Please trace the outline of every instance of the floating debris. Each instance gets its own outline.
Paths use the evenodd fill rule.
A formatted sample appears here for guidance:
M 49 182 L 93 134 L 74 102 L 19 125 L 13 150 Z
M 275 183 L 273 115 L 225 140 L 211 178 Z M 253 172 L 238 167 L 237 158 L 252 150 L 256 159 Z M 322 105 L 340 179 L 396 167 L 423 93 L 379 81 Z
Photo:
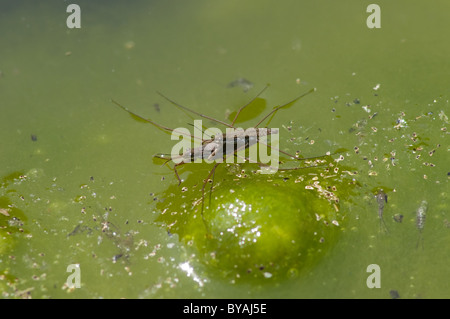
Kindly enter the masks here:
M 450 124 L 448 117 L 444 112 L 442 109 L 438 115 L 440 119 L 441 120 L 448 124 Z
M 84 232 L 85 232 L 89 235 L 92 234 L 93 229 L 89 227 L 84 225 L 78 224 L 73 230 L 73 231 L 67 234 L 67 238 L 68 237 L 80 234 Z
M 371 106 L 369 105 L 365 105 L 361 107 L 363 108 L 362 109 L 368 113 L 371 113 L 371 108 L 370 110 Z
M 406 119 L 405 121 L 403 117 L 404 115 L 404 113 L 401 114 L 403 115 L 399 117 L 396 121 L 396 125 L 393 127 L 397 129 L 403 128 L 408 126 L 407 121 L 406 123 Z
M 393 217 L 394 221 L 398 223 L 401 223 L 403 221 L 403 217 L 405 217 L 401 214 L 395 214 Z
M 397 290 L 390 290 L 390 292 L 389 293 L 391 298 L 394 299 L 399 299 L 400 297 L 400 296 Z
M 123 45 L 125 49 L 129 50 L 134 48 L 135 46 L 135 42 L 133 41 L 128 41 L 123 44 Z
M 4 215 L 5 216 L 9 217 L 10 215 L 7 209 L 1 208 L 0 209 L 0 214 Z

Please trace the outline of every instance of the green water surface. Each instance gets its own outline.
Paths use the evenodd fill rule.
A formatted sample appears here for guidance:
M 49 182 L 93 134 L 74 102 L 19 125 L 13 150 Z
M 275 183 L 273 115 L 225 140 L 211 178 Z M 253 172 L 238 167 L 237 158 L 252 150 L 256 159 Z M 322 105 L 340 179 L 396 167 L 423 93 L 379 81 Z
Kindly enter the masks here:
M 449 298 L 450 230 L 449 193 L 449 97 L 450 51 L 448 1 L 377 1 L 381 9 L 381 29 L 369 29 L 366 24 L 368 1 L 247 1 L 223 0 L 103 2 L 78 0 L 81 11 L 81 29 L 67 28 L 67 1 L 0 1 L 0 292 L 3 298 L 389 298 Z M 190 206 L 200 195 L 199 189 L 213 166 L 203 163 L 178 168 L 184 183 L 179 186 L 173 171 L 152 156 L 157 153 L 169 153 L 175 142 L 162 131 L 136 120 L 111 102 L 115 100 L 141 115 L 172 128 L 189 126 L 195 116 L 191 118 L 158 95 L 157 91 L 186 106 L 223 122 L 269 83 L 269 87 L 238 124 L 248 128 L 270 110 L 314 88 L 318 90 L 276 114 L 269 126 L 280 129 L 281 149 L 307 157 L 341 150 L 329 160 L 338 170 L 334 177 L 319 179 L 321 185 L 335 186 L 339 201 L 337 206 L 307 188 L 323 167 L 278 174 L 269 181 L 254 173 L 258 165 L 217 167 L 215 187 L 205 214 L 208 227 L 203 224 L 198 206 Z M 225 209 L 236 199 L 243 208 L 250 203 L 262 214 L 243 217 L 240 231 Z M 79 263 L 81 288 L 69 288 L 67 266 Z M 373 264 L 379 265 L 381 288 L 368 288 L 368 267 Z M 223 227 L 254 243 L 241 254 L 241 243 L 220 233 Z M 381 188 L 387 195 L 381 223 L 376 195 Z M 417 210 L 426 201 L 426 218 L 417 221 Z M 241 78 L 248 80 L 252 86 L 228 85 Z M 304 210 L 308 217 L 305 225 L 299 215 Z M 270 228 L 259 240 L 255 233 Z M 218 126 L 205 118 L 204 126 Z M 297 258 L 308 255 L 304 262 Z

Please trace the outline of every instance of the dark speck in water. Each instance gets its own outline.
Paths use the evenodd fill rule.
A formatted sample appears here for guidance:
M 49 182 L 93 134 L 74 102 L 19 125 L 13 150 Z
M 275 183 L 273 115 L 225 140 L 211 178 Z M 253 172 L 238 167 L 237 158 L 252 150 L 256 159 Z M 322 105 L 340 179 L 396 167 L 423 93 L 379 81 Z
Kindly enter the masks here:
M 390 292 L 389 293 L 392 299 L 399 299 L 400 297 L 400 296 L 397 290 L 390 290 Z
M 114 256 L 113 257 L 113 263 L 114 263 L 124 255 L 122 254 L 118 254 Z
M 403 219 L 403 215 L 401 214 L 395 214 L 393 217 L 394 221 L 398 223 L 401 223 Z
M 33 141 L 37 141 L 37 136 L 35 134 L 31 134 L 31 140 Z

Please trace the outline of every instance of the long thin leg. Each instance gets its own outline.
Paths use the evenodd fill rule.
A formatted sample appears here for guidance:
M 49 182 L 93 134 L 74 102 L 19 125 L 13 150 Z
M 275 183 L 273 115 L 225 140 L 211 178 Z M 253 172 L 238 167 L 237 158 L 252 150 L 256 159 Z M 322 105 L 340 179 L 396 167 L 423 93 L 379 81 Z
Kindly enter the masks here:
M 203 184 L 202 191 L 202 212 L 203 214 L 203 210 L 204 204 L 203 206 L 204 198 L 204 192 L 206 185 L 206 184 L 210 178 L 214 173 L 216 169 L 221 163 L 216 163 L 213 168 L 208 175 L 206 179 Z
M 179 182 L 178 185 L 179 187 L 181 183 L 182 182 L 180 177 L 177 171 L 176 167 L 182 165 L 186 163 L 183 162 L 181 162 L 174 165 L 174 171 L 176 176 Z
M 297 160 L 302 161 L 321 158 L 324 157 L 334 155 L 338 153 L 328 154 L 317 156 L 310 157 L 306 158 L 299 158 L 292 155 L 288 153 L 278 149 L 270 146 L 262 141 L 258 140 L 258 143 L 260 143 L 288 156 L 292 158 Z M 240 150 L 249 148 L 247 147 L 249 146 L 244 144 L 233 152 L 234 153 L 226 154 L 225 159 L 226 160 L 229 156 L 233 155 L 236 157 L 243 158 L 243 159 L 261 166 L 264 166 L 275 169 L 275 168 L 263 163 L 258 162 L 258 161 L 243 157 L 237 154 Z M 303 169 L 299 167 L 300 168 L 293 168 L 279 169 L 282 170 L 290 170 Z M 306 166 L 308 167 L 304 167 L 302 168 L 317 167 L 315 166 Z
M 216 163 L 213 168 L 208 175 L 205 180 L 202 187 L 202 201 L 201 214 L 203 222 L 207 230 L 208 234 L 210 234 L 209 227 L 204 217 L 204 193 L 206 185 L 208 181 L 212 175 L 214 176 L 216 168 L 222 163 Z M 212 192 L 212 188 L 211 186 L 211 190 Z
M 280 109 L 286 107 L 291 104 L 302 98 L 307 95 L 315 91 L 316 89 L 314 88 L 309 91 L 301 95 L 287 103 L 282 105 L 275 108 L 258 122 L 254 127 L 255 128 L 256 128 L 265 120 L 271 115 L 276 112 Z
M 213 118 L 200 113 L 190 109 L 170 99 L 158 91 L 157 92 L 158 94 L 171 103 L 180 108 L 184 110 L 188 111 L 201 117 L 204 118 L 208 119 L 215 122 L 219 123 L 228 127 L 233 127 L 233 126 L 227 123 Z
M 284 171 L 295 170 L 311 168 L 325 167 L 327 165 L 312 165 L 308 166 L 301 167 L 285 168 L 278 168 L 278 171 Z
M 419 247 L 420 242 L 422 242 L 422 249 L 424 249 L 424 240 L 422 236 L 422 232 L 420 230 L 419 232 L 419 237 L 416 245 L 416 249 L 420 248 Z
M 269 85 L 266 85 L 255 97 L 246 104 L 239 109 L 236 114 L 231 124 L 233 127 L 238 117 L 242 110 L 253 102 L 267 89 Z
M 255 97 L 246 104 L 239 109 L 233 120 L 231 124 L 218 120 L 195 111 L 180 104 L 172 100 L 163 94 L 161 92 L 157 91 L 158 94 L 171 103 L 180 108 L 186 111 L 190 112 L 199 116 L 210 120 L 228 127 L 233 128 L 236 120 L 243 109 L 249 105 L 257 98 L 267 89 L 269 85 L 266 85 Z
M 389 233 L 389 231 L 385 222 L 382 216 L 379 217 L 380 221 L 380 233 L 382 230 L 384 226 L 384 228 L 385 232 Z
M 204 217 L 204 207 L 205 191 L 206 185 L 211 176 L 213 176 L 213 180 L 211 185 L 210 192 L 209 202 L 209 206 L 211 206 L 211 199 L 215 173 L 216 168 L 223 162 L 219 162 L 221 163 L 216 163 L 206 178 L 203 183 L 202 189 L 201 190 L 202 194 L 201 203 L 202 201 L 201 213 L 202 219 L 206 229 L 210 236 L 210 232 L 209 227 Z M 224 161 L 226 161 L 226 158 L 236 153 L 230 153 L 231 154 L 226 154 Z M 235 151 L 236 152 L 240 149 Z M 239 148 L 242 149 L 242 148 L 243 147 Z
M 293 159 L 300 160 L 298 161 L 313 159 L 337 154 L 338 153 L 335 153 L 327 155 L 328 154 L 317 156 L 305 158 L 299 158 L 296 156 L 290 154 L 274 147 L 270 146 L 267 144 L 259 140 L 258 139 L 258 143 L 259 143 L 271 148 L 273 150 L 275 150 L 279 152 L 292 158 Z
M 149 119 L 147 119 L 131 111 L 127 108 L 124 106 L 113 100 L 111 100 L 112 102 L 131 115 L 138 118 L 140 120 L 149 123 L 162 130 L 168 132 L 173 132 L 190 137 L 191 138 L 196 138 L 196 136 L 192 136 L 191 134 L 188 134 L 183 131 L 179 131 L 175 129 L 170 128 L 157 123 Z
M 284 171 L 285 170 L 294 170 L 313 167 L 318 167 L 316 166 L 312 166 L 293 168 L 279 169 L 252 159 L 240 156 L 238 153 L 240 151 L 248 148 L 248 145 L 244 144 L 233 152 L 225 155 L 224 161 L 226 161 L 227 160 L 229 156 L 233 156 L 241 158 L 250 162 L 256 164 L 270 168 Z M 315 159 L 327 156 L 330 156 L 325 154 L 326 155 L 317 156 L 306 158 L 297 158 L 287 153 L 277 149 L 276 150 L 280 151 L 280 152 L 300 161 L 305 160 Z M 260 141 L 257 141 L 267 146 L 270 146 Z
M 258 164 L 258 165 L 279 171 L 283 171 L 294 170 L 320 167 L 322 166 L 312 165 L 303 167 L 285 168 L 277 168 L 264 163 L 259 162 L 246 157 L 243 157 L 235 153 L 235 157 L 238 157 L 243 159 L 249 162 L 249 163 Z M 313 157 L 316 158 L 322 157 L 323 156 L 318 156 L 320 157 Z M 312 157 L 308 159 L 314 159 Z
M 160 129 L 164 130 L 165 131 L 173 132 L 174 130 L 165 126 L 158 124 L 149 119 L 147 119 L 131 111 L 126 107 L 120 104 L 114 100 L 111 100 L 111 101 L 122 109 L 127 112 L 131 115 L 138 118 L 143 121 L 147 122 L 155 126 Z
M 211 207 L 211 202 L 212 192 L 214 184 L 215 172 L 215 168 L 213 173 L 212 180 L 212 181 L 209 194 L 209 207 Z

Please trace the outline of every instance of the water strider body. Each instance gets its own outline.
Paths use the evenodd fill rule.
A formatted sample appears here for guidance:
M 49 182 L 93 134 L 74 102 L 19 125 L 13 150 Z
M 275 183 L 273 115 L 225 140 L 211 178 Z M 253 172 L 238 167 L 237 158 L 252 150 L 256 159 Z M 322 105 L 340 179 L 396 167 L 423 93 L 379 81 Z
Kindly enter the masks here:
M 200 162 L 203 160 L 210 162 L 215 161 L 219 163 L 233 155 L 244 160 L 251 161 L 251 159 L 239 155 L 238 152 L 249 148 L 249 147 L 258 143 L 264 143 L 262 139 L 268 136 L 278 134 L 278 129 L 258 128 L 252 128 L 245 130 L 239 129 L 216 135 L 212 138 L 202 140 L 201 145 L 193 148 L 189 148 L 181 154 L 177 155 L 166 155 L 171 157 L 167 161 L 173 161 L 176 165 L 180 165 L 188 163 Z M 157 155 L 163 157 L 161 153 Z M 178 177 L 180 183 L 182 182 Z

